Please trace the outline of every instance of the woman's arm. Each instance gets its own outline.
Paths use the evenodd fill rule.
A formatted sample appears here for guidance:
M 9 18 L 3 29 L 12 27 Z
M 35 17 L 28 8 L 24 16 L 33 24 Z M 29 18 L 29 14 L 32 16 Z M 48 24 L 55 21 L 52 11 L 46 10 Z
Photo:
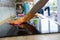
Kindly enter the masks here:
M 37 11 L 45 5 L 48 1 L 49 0 L 39 0 L 33 7 L 30 11 L 31 12 L 28 12 L 26 16 L 23 17 L 24 22 L 25 22 L 29 20 L 34 17 Z
M 21 18 L 11 22 L 12 23 L 21 23 L 29 21 L 30 19 L 34 17 L 37 11 L 45 5 L 48 1 L 49 0 L 39 0 L 33 7 L 30 11 L 30 12 L 27 13 L 27 15 Z

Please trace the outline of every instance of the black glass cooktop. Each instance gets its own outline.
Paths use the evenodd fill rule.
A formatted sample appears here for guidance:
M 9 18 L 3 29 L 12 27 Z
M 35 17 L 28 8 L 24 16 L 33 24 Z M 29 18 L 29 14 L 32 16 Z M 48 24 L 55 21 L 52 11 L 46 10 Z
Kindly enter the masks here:
M 5 23 L 1 25 L 0 26 L 0 37 L 9 37 L 16 36 L 20 36 L 33 35 L 41 34 L 45 34 L 58 33 L 60 32 L 60 25 L 56 22 L 58 21 L 49 20 L 49 17 L 48 19 L 44 18 L 41 18 L 41 19 L 37 17 L 38 18 L 34 18 L 27 22 L 26 23 L 22 23 L 22 25 L 17 26 L 18 25 L 13 26 L 8 24 L 9 23 Z M 22 26 L 23 28 L 20 27 Z M 15 20 L 16 20 L 16 19 L 15 18 Z

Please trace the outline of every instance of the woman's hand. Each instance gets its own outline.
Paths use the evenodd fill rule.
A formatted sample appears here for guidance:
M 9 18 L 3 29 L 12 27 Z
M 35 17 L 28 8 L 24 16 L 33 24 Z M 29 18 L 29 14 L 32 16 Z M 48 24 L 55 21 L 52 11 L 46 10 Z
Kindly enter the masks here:
M 19 25 L 23 23 L 24 22 L 26 22 L 23 16 L 22 18 L 15 20 L 13 20 L 9 21 L 9 24 L 12 25 Z M 37 14 L 34 15 L 37 16 Z
M 19 18 L 21 19 L 13 20 L 12 20 L 8 22 L 9 24 L 14 26 L 15 25 L 19 25 L 23 23 L 24 22 L 23 18 Z

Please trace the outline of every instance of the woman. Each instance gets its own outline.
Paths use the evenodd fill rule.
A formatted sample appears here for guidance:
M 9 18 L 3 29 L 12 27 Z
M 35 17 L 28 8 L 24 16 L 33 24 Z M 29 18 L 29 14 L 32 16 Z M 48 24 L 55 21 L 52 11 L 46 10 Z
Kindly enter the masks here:
M 13 24 L 15 25 L 16 24 L 22 24 L 23 22 L 27 22 L 28 21 L 35 16 L 36 12 L 44 6 L 48 1 L 49 0 L 39 0 L 33 7 L 27 14 L 27 15 L 19 19 L 11 21 L 10 24 L 14 25 Z

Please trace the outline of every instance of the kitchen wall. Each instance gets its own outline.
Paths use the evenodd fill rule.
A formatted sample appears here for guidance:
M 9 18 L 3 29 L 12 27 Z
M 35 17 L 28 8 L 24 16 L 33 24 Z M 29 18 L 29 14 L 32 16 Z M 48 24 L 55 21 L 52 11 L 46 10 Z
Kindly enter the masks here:
M 11 7 L 0 7 L 0 22 L 11 16 L 15 15 L 15 8 Z
M 0 23 L 3 19 L 4 20 L 10 16 L 15 15 L 16 14 L 15 10 L 15 6 L 14 1 L 10 0 L 1 0 L 0 3 Z

